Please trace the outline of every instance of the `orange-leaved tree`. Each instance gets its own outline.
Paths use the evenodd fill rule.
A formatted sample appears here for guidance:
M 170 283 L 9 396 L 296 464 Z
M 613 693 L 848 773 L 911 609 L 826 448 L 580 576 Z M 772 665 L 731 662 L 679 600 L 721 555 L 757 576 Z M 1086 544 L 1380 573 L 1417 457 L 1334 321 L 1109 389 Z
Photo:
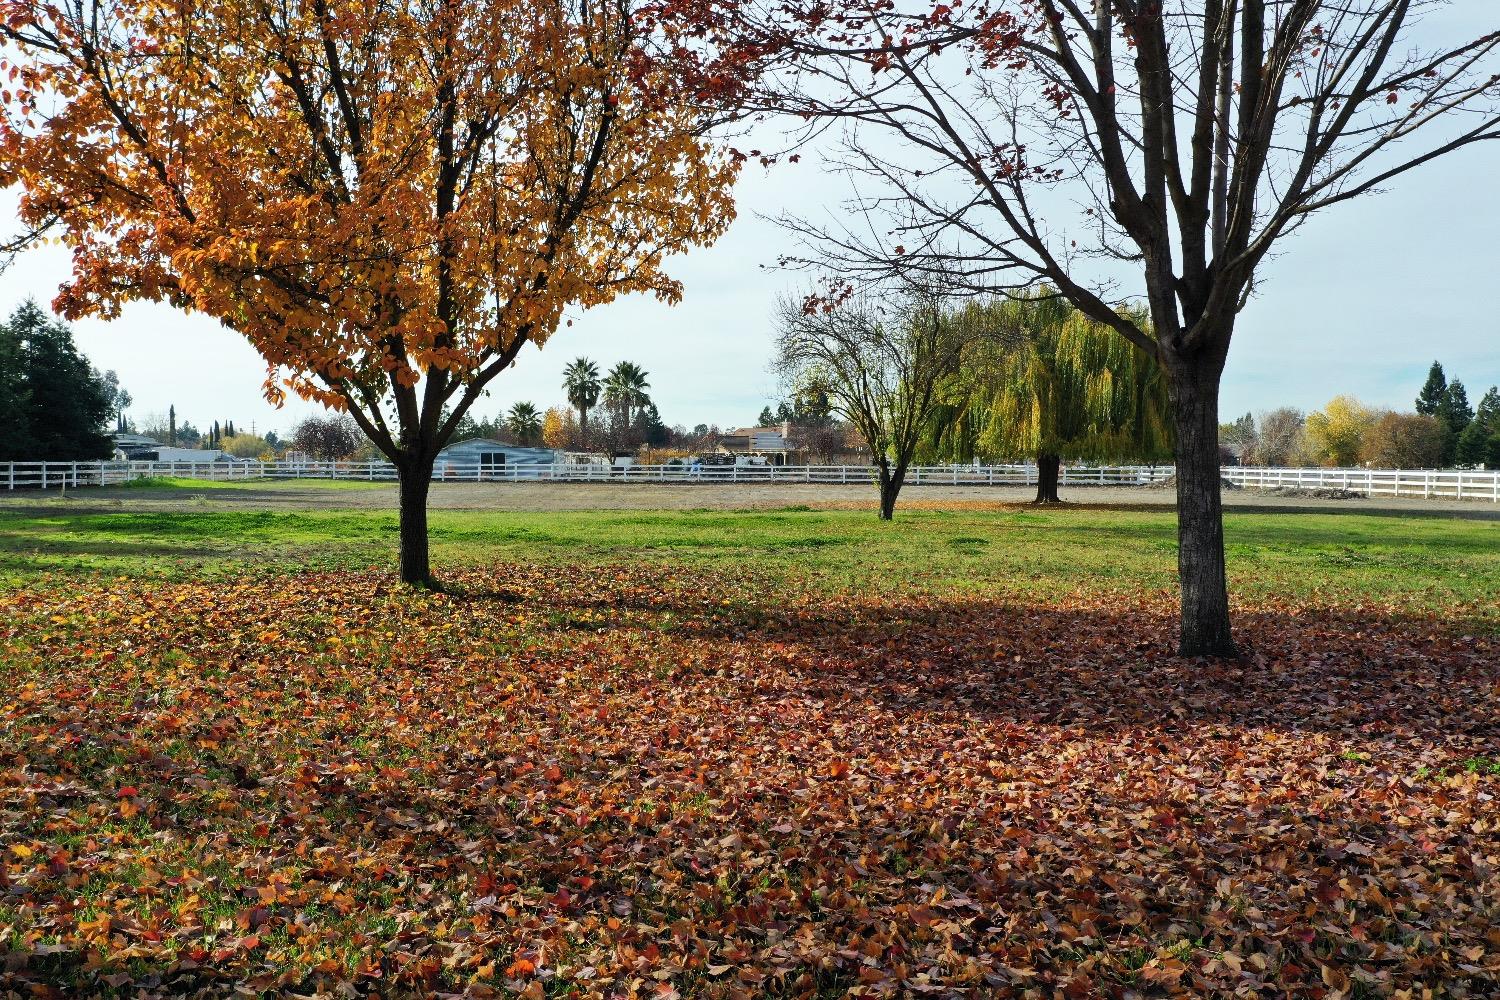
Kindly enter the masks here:
M 0 5 L 5 54 L 0 178 L 19 189 L 23 232 L 9 249 L 55 235 L 71 250 L 74 268 L 54 303 L 63 314 L 115 316 L 128 300 L 158 300 L 207 314 L 247 337 L 267 362 L 266 395 L 278 403 L 287 390 L 350 414 L 399 471 L 402 579 L 429 582 L 426 501 L 435 457 L 474 401 L 528 341 L 540 345 L 558 328 L 568 307 L 589 308 L 631 291 L 676 300 L 682 289 L 662 269 L 664 257 L 716 239 L 733 217 L 731 191 L 740 156 L 713 141 L 702 72 L 675 62 L 668 30 L 630 10 L 631 0 L 75 0 L 65 4 L 7 0 Z

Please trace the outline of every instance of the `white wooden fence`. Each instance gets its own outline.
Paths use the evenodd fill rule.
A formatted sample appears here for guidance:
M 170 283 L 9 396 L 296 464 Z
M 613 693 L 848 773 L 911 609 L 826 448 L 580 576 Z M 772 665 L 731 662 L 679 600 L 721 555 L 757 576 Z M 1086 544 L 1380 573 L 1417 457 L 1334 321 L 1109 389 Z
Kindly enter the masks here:
M 133 480 L 168 477 L 199 480 L 320 479 L 395 481 L 395 467 L 385 462 L 315 462 L 301 463 L 248 461 L 203 463 L 135 462 L 32 462 L 0 463 L 0 489 L 72 489 L 80 487 L 121 485 Z M 534 481 L 699 484 L 773 482 L 798 483 L 871 483 L 874 470 L 863 466 L 736 466 L 640 465 L 617 467 L 600 464 L 516 464 L 498 467 L 449 465 L 435 472 L 435 481 L 468 482 Z M 1222 471 L 1226 481 L 1249 488 L 1339 488 L 1371 495 L 1500 501 L 1500 471 L 1253 468 L 1228 467 Z M 1019 486 L 1036 484 L 1036 467 L 1029 465 L 951 465 L 914 467 L 908 470 L 907 485 Z M 1173 474 L 1172 466 L 1073 466 L 1062 469 L 1061 484 L 1068 486 L 1143 486 L 1161 482 Z

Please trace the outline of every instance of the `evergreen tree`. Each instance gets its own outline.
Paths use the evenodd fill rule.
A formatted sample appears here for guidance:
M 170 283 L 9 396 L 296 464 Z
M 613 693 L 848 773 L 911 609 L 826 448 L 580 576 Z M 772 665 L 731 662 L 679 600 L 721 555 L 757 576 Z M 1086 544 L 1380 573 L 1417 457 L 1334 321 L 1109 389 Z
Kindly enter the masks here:
M 1435 415 L 1439 404 L 1447 388 L 1446 378 L 1440 362 L 1434 361 L 1429 371 L 1429 375 L 1416 400 L 1415 407 L 1417 413 L 1423 415 Z
M 1492 436 L 1487 428 L 1476 419 L 1470 422 L 1462 434 L 1458 435 L 1454 449 L 1455 464 L 1469 467 L 1487 464 L 1490 440 Z
M 8 321 L 6 340 L 9 345 L 21 344 L 19 372 L 24 385 L 24 403 L 20 408 L 23 418 L 16 425 L 26 427 L 25 442 L 30 460 L 69 461 L 108 458 L 114 449 L 106 430 L 113 415 L 113 394 L 104 380 L 77 351 L 69 327 L 50 319 L 34 301 L 29 300 L 16 309 Z
M 1474 410 L 1469 403 L 1464 385 L 1460 380 L 1455 379 L 1448 383 L 1434 415 L 1445 422 L 1455 435 L 1461 434 L 1475 416 Z
M 1491 386 L 1481 399 L 1472 419 L 1457 439 L 1455 450 L 1455 463 L 1465 466 L 1484 465 L 1491 468 L 1500 468 L 1500 387 Z
M 1500 387 L 1491 386 L 1481 399 L 1475 412 L 1474 421 L 1479 423 L 1491 434 L 1500 433 Z
M 17 330 L 10 324 L 0 324 L 0 461 L 21 461 L 37 458 L 36 444 L 31 437 L 29 419 L 29 393 L 25 377 L 25 347 Z
M 1449 442 L 1444 455 L 1445 465 L 1452 465 L 1457 459 L 1457 448 L 1459 439 L 1474 417 L 1474 412 L 1468 401 L 1465 388 L 1460 380 L 1454 379 L 1448 383 L 1433 415 L 1437 417 L 1449 430 Z

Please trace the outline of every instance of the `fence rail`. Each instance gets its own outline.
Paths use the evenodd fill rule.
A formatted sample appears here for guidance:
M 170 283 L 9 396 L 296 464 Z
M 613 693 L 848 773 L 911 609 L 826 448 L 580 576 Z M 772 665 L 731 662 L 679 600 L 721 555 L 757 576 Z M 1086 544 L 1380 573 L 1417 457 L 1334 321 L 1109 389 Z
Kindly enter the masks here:
M 320 479 L 395 481 L 396 468 L 385 462 L 244 462 L 198 463 L 168 462 L 0 462 L 0 489 L 71 489 L 89 486 L 112 486 L 149 478 L 181 478 L 219 481 L 267 479 Z M 873 469 L 862 466 L 735 466 L 637 465 L 622 468 L 603 464 L 518 464 L 506 466 L 456 465 L 439 465 L 433 480 L 448 482 L 502 482 L 529 481 L 710 484 L 767 482 L 851 484 L 872 482 Z M 1371 495 L 1500 501 L 1500 470 L 1390 470 L 1227 467 L 1223 478 L 1236 486 L 1256 488 L 1344 489 Z M 951 465 L 911 467 L 906 480 L 908 485 L 1025 486 L 1037 483 L 1037 469 L 1030 465 Z M 1162 483 L 1174 474 L 1171 466 L 1075 466 L 1062 469 L 1062 486 L 1143 486 Z

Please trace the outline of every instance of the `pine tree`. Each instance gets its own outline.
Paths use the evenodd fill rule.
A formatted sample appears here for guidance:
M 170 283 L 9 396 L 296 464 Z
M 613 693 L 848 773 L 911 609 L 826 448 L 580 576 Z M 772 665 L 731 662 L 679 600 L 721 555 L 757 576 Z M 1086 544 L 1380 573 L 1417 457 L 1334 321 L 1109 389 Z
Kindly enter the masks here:
M 29 418 L 29 390 L 26 382 L 24 344 L 19 333 L 11 324 L 0 324 L 0 461 L 22 461 L 36 458 L 36 445 L 31 436 Z
M 1500 388 L 1492 385 L 1481 399 L 1471 421 L 1458 438 L 1455 450 L 1456 464 L 1469 466 L 1484 465 L 1489 468 L 1500 468 Z
M 1448 444 L 1444 454 L 1445 465 L 1453 465 L 1457 460 L 1457 452 L 1459 439 L 1474 418 L 1474 412 L 1468 401 L 1465 388 L 1460 380 L 1455 379 L 1448 383 L 1433 414 L 1445 425 L 1449 433 Z
M 16 309 L 7 324 L 9 342 L 22 344 L 21 363 L 25 385 L 24 421 L 30 460 L 69 461 L 109 458 L 114 448 L 105 430 L 113 413 L 113 392 L 75 347 L 70 328 L 49 318 L 34 301 L 29 300 Z
M 1447 387 L 1446 377 L 1440 362 L 1434 361 L 1429 371 L 1428 377 L 1415 402 L 1416 413 L 1423 415 L 1434 415 Z
M 1491 386 L 1481 399 L 1475 412 L 1474 421 L 1479 423 L 1491 434 L 1500 433 L 1500 386 Z
M 1491 435 L 1487 428 L 1476 419 L 1472 421 L 1457 438 L 1454 450 L 1456 465 L 1471 467 L 1487 463 Z

